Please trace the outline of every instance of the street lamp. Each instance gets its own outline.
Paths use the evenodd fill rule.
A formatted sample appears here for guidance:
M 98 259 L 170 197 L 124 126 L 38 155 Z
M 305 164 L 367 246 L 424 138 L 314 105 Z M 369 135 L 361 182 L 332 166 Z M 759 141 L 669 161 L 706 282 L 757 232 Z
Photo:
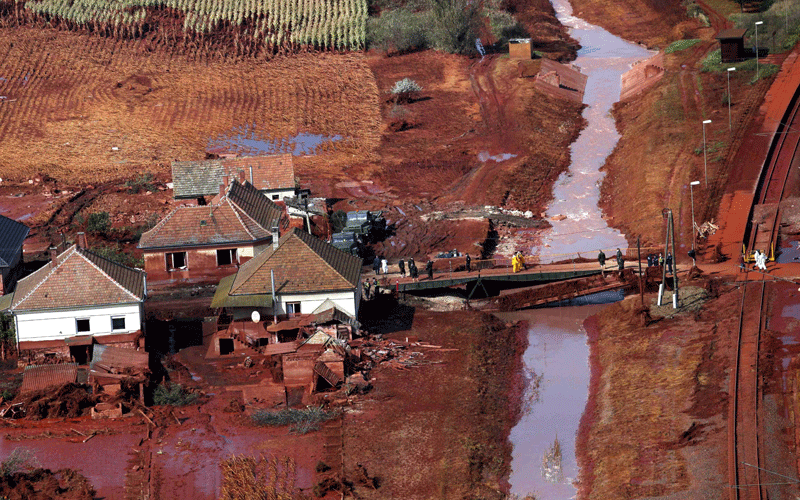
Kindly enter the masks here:
M 706 188 L 708 187 L 707 176 L 707 153 L 706 142 L 705 125 L 712 123 L 712 119 L 702 121 L 703 127 L 703 142 L 704 162 L 704 166 L 705 180 Z
M 693 198 L 693 187 L 700 184 L 700 181 L 692 181 L 690 184 L 691 209 L 692 211 L 692 253 L 693 267 L 697 266 L 696 265 L 695 252 L 695 243 L 696 235 L 694 211 Z
M 759 61 L 758 40 L 758 26 L 763 24 L 763 21 L 758 21 L 754 23 L 755 25 L 755 43 L 756 51 L 757 71 L 756 80 L 760 79 L 759 78 Z
M 728 88 L 727 96 L 728 100 L 729 122 L 729 131 L 732 130 L 731 111 L 731 103 L 730 80 L 730 73 L 737 70 L 735 67 L 727 68 L 727 90 Z

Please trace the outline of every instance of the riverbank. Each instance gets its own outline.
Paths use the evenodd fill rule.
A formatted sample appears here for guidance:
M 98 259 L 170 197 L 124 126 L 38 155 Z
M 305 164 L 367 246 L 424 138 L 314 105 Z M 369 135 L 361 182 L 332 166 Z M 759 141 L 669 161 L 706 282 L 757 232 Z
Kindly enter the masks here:
M 383 365 L 372 372 L 374 388 L 370 397 L 356 403 L 346 414 L 343 427 L 343 453 L 346 477 L 357 477 L 358 463 L 381 480 L 377 490 L 358 488 L 359 497 L 366 499 L 403 498 L 407 499 L 466 498 L 504 499 L 507 493 L 512 449 L 507 437 L 520 415 L 520 401 L 525 388 L 522 356 L 527 346 L 527 329 L 524 324 L 505 322 L 487 314 L 464 311 L 441 313 L 427 311 L 408 303 L 394 306 L 387 303 L 385 311 L 388 320 L 381 320 L 388 339 L 416 338 L 442 348 L 427 350 L 418 367 L 400 371 Z
M 718 323 L 732 321 L 730 311 L 735 310 L 740 296 L 736 291 L 730 291 L 717 298 L 710 299 L 700 311 L 690 312 L 685 309 L 671 318 L 659 319 L 647 326 L 642 326 L 640 298 L 637 294 L 608 307 L 585 322 L 590 348 L 590 394 L 577 438 L 577 452 L 581 469 L 578 498 L 590 499 L 661 497 L 681 492 L 692 498 L 717 498 L 726 484 L 726 439 L 727 383 L 726 368 L 730 360 L 729 336 L 717 334 Z M 649 306 L 656 300 L 655 294 L 646 294 L 644 303 Z

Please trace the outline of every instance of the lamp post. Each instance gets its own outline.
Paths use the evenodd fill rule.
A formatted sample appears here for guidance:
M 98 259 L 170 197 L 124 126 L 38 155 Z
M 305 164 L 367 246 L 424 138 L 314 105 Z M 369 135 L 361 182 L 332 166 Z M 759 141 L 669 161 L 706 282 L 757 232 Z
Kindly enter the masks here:
M 693 267 L 697 266 L 696 265 L 695 250 L 695 237 L 696 233 L 695 226 L 696 228 L 695 221 L 694 213 L 693 196 L 693 187 L 700 184 L 700 181 L 691 181 L 690 184 L 691 209 L 692 211 L 692 253 Z
M 759 78 L 759 62 L 758 39 L 758 26 L 763 24 L 763 21 L 758 21 L 754 23 L 755 25 L 755 37 L 756 57 L 756 61 L 757 71 L 756 80 L 760 79 Z
M 705 125 L 712 123 L 712 119 L 702 121 L 703 127 L 703 141 L 704 163 L 704 171 L 706 188 L 708 187 L 707 170 L 707 153 L 706 142 Z
M 737 70 L 734 66 L 730 68 L 727 68 L 727 96 L 728 100 L 729 122 L 729 131 L 732 130 L 731 111 L 731 103 L 730 80 L 730 73 Z

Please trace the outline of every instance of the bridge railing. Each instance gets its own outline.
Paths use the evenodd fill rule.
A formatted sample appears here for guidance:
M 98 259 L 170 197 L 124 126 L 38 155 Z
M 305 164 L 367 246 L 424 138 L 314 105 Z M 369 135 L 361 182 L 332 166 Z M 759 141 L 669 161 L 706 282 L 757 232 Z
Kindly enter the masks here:
M 595 250 L 588 252 L 558 253 L 537 253 L 532 255 L 523 253 L 524 260 L 528 269 L 546 265 L 566 265 L 593 262 L 597 262 L 599 250 Z M 488 259 L 471 259 L 471 271 L 490 269 L 512 268 L 512 257 L 499 256 Z M 435 273 L 462 272 L 466 270 L 466 257 L 441 258 L 434 260 L 434 269 Z M 638 252 L 636 247 L 621 249 L 625 261 L 636 261 Z M 615 264 L 617 248 L 603 249 L 606 256 L 606 266 L 610 267 Z M 641 247 L 641 253 L 643 261 L 648 254 L 658 254 L 663 251 L 663 247 Z

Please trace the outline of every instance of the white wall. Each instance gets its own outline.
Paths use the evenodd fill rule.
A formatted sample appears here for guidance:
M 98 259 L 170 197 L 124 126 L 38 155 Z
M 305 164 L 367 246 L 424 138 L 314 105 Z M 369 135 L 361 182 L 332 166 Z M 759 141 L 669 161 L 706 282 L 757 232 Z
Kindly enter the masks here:
M 266 197 L 272 201 L 282 201 L 286 198 L 293 198 L 296 194 L 294 188 L 286 188 L 284 189 L 267 191 L 269 190 L 263 190 L 262 192 Z M 278 199 L 273 199 L 274 195 L 278 195 Z
M 80 332 L 80 335 L 102 335 L 131 333 L 142 329 L 141 303 L 58 311 L 49 311 L 29 312 L 25 311 L 15 312 L 17 329 L 18 341 L 30 341 L 59 340 L 78 335 L 76 319 L 83 319 L 88 318 L 90 322 L 90 332 Z M 111 318 L 125 316 L 125 330 L 112 330 Z
M 334 292 L 311 294 L 277 294 L 277 298 L 275 306 L 275 310 L 277 314 L 286 314 L 286 303 L 291 302 L 301 302 L 301 314 L 307 314 L 311 313 L 327 299 L 332 301 L 343 311 L 354 317 L 357 317 L 357 312 L 358 302 L 355 298 L 359 295 L 356 292 L 350 291 L 348 292 Z

